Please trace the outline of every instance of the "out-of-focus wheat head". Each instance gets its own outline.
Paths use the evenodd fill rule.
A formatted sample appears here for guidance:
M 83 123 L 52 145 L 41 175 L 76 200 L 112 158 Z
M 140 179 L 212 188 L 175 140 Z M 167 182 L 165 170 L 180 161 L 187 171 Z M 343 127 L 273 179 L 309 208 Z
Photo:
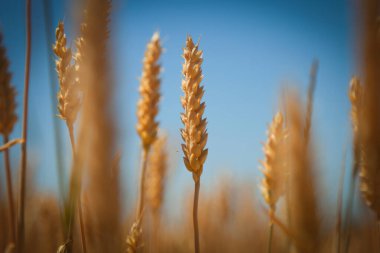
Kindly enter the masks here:
M 83 106 L 77 140 L 77 157 L 74 165 L 79 177 L 83 168 L 88 168 L 85 174 L 87 183 L 83 191 L 88 198 L 84 207 L 91 215 L 91 231 L 85 228 L 88 252 L 120 252 L 122 242 L 120 230 L 120 212 L 119 171 L 112 166 L 116 151 L 115 142 L 115 126 L 113 100 L 113 81 L 110 73 L 108 45 L 108 27 L 111 5 L 110 1 L 104 0 L 95 0 L 87 2 L 87 11 L 85 23 L 87 27 L 82 35 L 85 43 L 81 49 L 82 62 L 78 72 L 85 94 L 83 101 Z
M 276 204 L 279 198 L 284 192 L 285 188 L 284 179 L 285 169 L 282 151 L 283 147 L 283 143 L 285 136 L 283 117 L 279 111 L 273 119 L 272 123 L 269 127 L 267 134 L 268 138 L 266 143 L 264 145 L 263 150 L 265 155 L 265 159 L 260 162 L 262 166 L 261 170 L 264 175 L 264 177 L 261 182 L 260 188 L 265 201 L 268 205 L 270 207 L 270 211 L 274 213 L 276 208 Z
M 4 137 L 8 137 L 12 131 L 15 124 L 17 120 L 17 116 L 15 111 L 16 109 L 16 103 L 15 99 L 16 95 L 16 90 L 11 84 L 11 74 L 9 71 L 9 62 L 6 56 L 6 50 L 2 43 L 2 36 L 0 33 L 0 132 Z
M 361 155 L 361 164 L 360 175 L 361 181 L 360 188 L 365 201 L 370 208 L 376 213 L 378 221 L 380 221 L 380 128 L 380 101 L 379 97 L 380 91 L 380 57 L 379 14 L 380 2 L 375 0 L 361 1 L 363 13 L 363 29 L 361 30 L 363 33 L 361 37 L 364 51 L 362 60 L 364 73 L 362 101 L 360 111 L 359 124 Z
M 151 209 L 154 215 L 158 215 L 162 206 L 163 202 L 164 194 L 165 190 L 166 176 L 168 168 L 168 156 L 166 148 L 166 144 L 167 140 L 166 136 L 158 138 L 153 145 L 152 153 L 149 157 L 148 166 L 148 175 L 146 187 L 147 187 L 146 193 L 148 202 Z
M 143 68 L 139 91 L 140 91 L 140 99 L 137 105 L 137 112 L 138 122 L 136 128 L 141 139 L 143 148 L 147 151 L 156 138 L 159 123 L 155 119 L 158 112 L 158 105 L 160 98 L 160 81 L 159 76 L 161 69 L 158 61 L 162 51 L 159 35 L 156 31 L 152 37 L 150 42 L 148 43 L 143 62 Z
M 359 132 L 359 117 L 360 113 L 359 113 L 361 101 L 362 91 L 362 87 L 358 78 L 357 77 L 353 77 L 350 82 L 349 97 L 351 104 L 351 113 L 350 111 L 351 117 L 352 128 L 353 142 L 354 162 L 355 163 L 353 172 L 355 176 L 356 175 L 359 168 L 360 157 L 360 153 Z
M 185 127 L 181 131 L 182 138 L 185 143 L 181 145 L 184 153 L 184 163 L 186 167 L 193 175 L 194 181 L 198 182 L 202 173 L 204 163 L 207 157 L 208 151 L 205 147 L 207 142 L 208 135 L 206 127 L 207 121 L 203 116 L 205 108 L 205 102 L 202 102 L 202 98 L 204 93 L 204 88 L 200 84 L 203 78 L 201 66 L 203 59 L 202 57 L 203 51 L 198 49 L 198 44 L 194 45 L 192 38 L 188 35 L 183 55 L 184 61 L 182 72 L 184 77 L 182 81 L 182 88 L 184 95 L 181 100 L 184 111 L 181 115 L 181 119 Z
M 56 43 L 53 48 L 54 52 L 57 56 L 59 60 L 56 60 L 56 69 L 58 74 L 59 80 L 59 91 L 57 95 L 58 103 L 58 107 L 59 117 L 66 121 L 67 125 L 71 127 L 74 123 L 76 119 L 80 105 L 80 99 L 78 85 L 78 79 L 76 76 L 75 64 L 72 63 L 72 53 L 71 49 L 66 47 L 67 41 L 66 36 L 64 30 L 64 23 L 60 21 L 56 30 Z
M 289 138 L 287 138 L 287 147 L 289 147 L 289 159 L 288 168 L 290 175 L 289 193 L 291 208 L 291 229 L 295 234 L 296 245 L 298 248 L 298 252 L 316 252 L 319 244 L 319 221 L 316 186 L 315 176 L 313 172 L 313 166 L 311 156 L 311 141 L 307 142 L 304 134 L 305 120 L 305 114 L 303 111 L 303 106 L 298 96 L 294 92 L 289 94 L 287 101 L 287 106 L 289 134 Z

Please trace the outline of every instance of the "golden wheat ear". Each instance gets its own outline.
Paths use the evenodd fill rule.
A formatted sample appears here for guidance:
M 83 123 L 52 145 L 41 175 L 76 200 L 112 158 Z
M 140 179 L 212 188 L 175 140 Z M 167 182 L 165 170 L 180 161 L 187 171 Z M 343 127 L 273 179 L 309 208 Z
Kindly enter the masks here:
M 201 175 L 203 170 L 203 165 L 206 160 L 208 153 L 208 149 L 205 148 L 208 137 L 206 126 L 207 126 L 207 120 L 203 116 L 206 106 L 202 99 L 204 92 L 204 88 L 200 85 L 203 78 L 201 66 L 203 59 L 202 57 L 203 51 L 198 49 L 198 44 L 194 45 L 192 38 L 188 35 L 186 42 L 186 46 L 183 53 L 184 62 L 182 72 L 183 73 L 182 88 L 184 95 L 181 100 L 184 111 L 181 115 L 181 119 L 184 126 L 181 130 L 181 133 L 184 144 L 182 144 L 182 148 L 184 155 L 184 163 L 186 167 L 193 175 L 195 182 L 199 181 Z
M 75 76 L 76 73 L 75 66 L 72 62 L 73 57 L 71 49 L 66 47 L 67 41 L 64 29 L 64 23 L 60 21 L 56 30 L 56 42 L 53 48 L 54 52 L 58 58 L 56 62 L 56 68 L 59 80 L 59 91 L 57 95 L 58 103 L 58 116 L 64 120 L 65 120 L 69 128 L 72 127 L 76 119 L 80 105 L 79 91 L 77 82 L 78 80 Z
M 159 110 L 158 105 L 161 96 L 160 91 L 160 80 L 159 75 L 162 67 L 159 65 L 158 61 L 162 52 L 162 49 L 159 35 L 156 31 L 152 37 L 149 43 L 148 43 L 143 61 L 143 69 L 141 78 L 139 91 L 140 93 L 140 99 L 137 105 L 137 114 L 138 122 L 136 128 L 141 139 L 142 145 L 145 150 L 149 149 L 151 145 L 156 139 L 158 127 L 159 124 L 156 119 Z
M 314 166 L 312 156 L 312 143 L 307 140 L 304 134 L 304 120 L 305 118 L 304 107 L 300 100 L 299 96 L 294 92 L 290 94 L 287 104 L 289 137 L 286 142 L 289 150 L 287 165 L 289 173 L 289 195 L 291 218 L 290 227 L 295 236 L 295 244 L 298 248 L 298 252 L 305 252 L 310 253 L 317 252 L 320 244 L 319 215 L 317 192 L 316 184 L 317 182 L 314 172 Z
M 6 55 L 6 50 L 2 43 L 2 36 L 0 32 L 0 133 L 3 137 L 3 142 L 5 146 L 9 141 L 9 136 L 12 132 L 15 124 L 17 122 L 16 107 L 16 92 L 15 88 L 11 85 L 11 74 L 9 71 L 9 62 Z M 13 189 L 11 167 L 9 151 L 8 149 L 4 149 L 4 163 L 6 178 L 8 200 L 9 210 L 9 239 L 10 237 L 9 245 L 14 245 L 16 238 L 16 233 L 15 229 L 16 224 Z

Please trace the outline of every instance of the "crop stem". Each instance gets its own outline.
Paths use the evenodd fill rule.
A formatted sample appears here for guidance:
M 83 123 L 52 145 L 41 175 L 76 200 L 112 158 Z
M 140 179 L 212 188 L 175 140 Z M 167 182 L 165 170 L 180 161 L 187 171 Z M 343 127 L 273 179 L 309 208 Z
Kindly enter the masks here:
M 200 179 L 197 179 L 199 180 L 195 182 L 194 201 L 193 208 L 193 217 L 194 235 L 194 245 L 195 253 L 200 253 L 199 238 L 198 216 L 198 203 L 200 187 Z
M 9 212 L 10 221 L 9 219 L 10 226 L 9 224 L 10 234 L 10 243 L 15 243 L 15 212 L 14 205 L 13 190 L 12 181 L 11 168 L 9 155 L 9 151 L 7 148 L 4 152 L 4 161 L 6 174 L 7 188 Z M 4 144 L 8 143 L 9 139 L 8 136 L 4 136 L 3 140 Z
M 31 0 L 26 0 L 26 46 L 25 69 L 24 91 L 23 104 L 23 111 L 22 134 L 22 138 L 24 141 L 21 145 L 20 185 L 19 196 L 18 214 L 17 245 L 17 251 L 20 253 L 24 252 L 24 245 L 25 207 L 26 181 L 27 154 L 27 134 L 28 112 L 29 88 L 30 70 L 31 48 Z

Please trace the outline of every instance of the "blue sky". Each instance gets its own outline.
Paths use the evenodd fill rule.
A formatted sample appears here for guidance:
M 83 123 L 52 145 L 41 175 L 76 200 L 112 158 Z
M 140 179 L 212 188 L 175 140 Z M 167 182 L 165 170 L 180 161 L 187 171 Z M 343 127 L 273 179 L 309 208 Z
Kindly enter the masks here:
M 136 122 L 135 107 L 138 97 L 138 78 L 141 74 L 142 60 L 146 44 L 155 30 L 160 32 L 165 50 L 161 60 L 164 70 L 162 74 L 162 89 L 163 97 L 160 107 L 159 119 L 163 130 L 169 134 L 173 169 L 170 179 L 169 196 L 180 199 L 186 189 L 192 185 L 192 178 L 181 162 L 180 137 L 180 111 L 182 50 L 187 34 L 200 41 L 200 48 L 205 52 L 203 65 L 206 108 L 209 136 L 208 147 L 210 153 L 201 179 L 205 188 L 217 181 L 221 174 L 226 173 L 251 182 L 254 188 L 261 176 L 258 170 L 258 160 L 262 158 L 261 144 L 266 138 L 265 134 L 267 125 L 278 108 L 281 88 L 285 83 L 299 87 L 301 94 L 306 94 L 310 66 L 314 57 L 320 60 L 314 108 L 313 125 L 321 183 L 336 193 L 344 146 L 350 144 L 349 104 L 347 94 L 349 79 L 356 72 L 353 4 L 349 1 L 340 0 L 284 1 L 277 0 L 227 1 L 199 0 L 192 1 L 174 0 L 116 0 L 114 4 L 111 28 L 113 59 L 112 64 L 116 82 L 116 99 L 119 141 L 119 145 L 123 153 L 122 166 L 125 189 L 132 196 L 136 194 L 137 169 L 139 158 L 139 142 L 134 126 Z M 34 165 L 36 181 L 40 188 L 57 191 L 52 125 L 56 112 L 50 101 L 48 58 L 43 11 L 43 0 L 33 0 L 33 35 L 30 104 L 29 162 Z M 24 71 L 25 36 L 24 1 L 2 1 L 0 12 L 0 25 L 11 66 L 13 81 L 18 91 L 19 113 L 21 109 Z M 67 2 L 55 1 L 52 7 L 53 27 L 61 18 L 70 25 L 70 21 L 73 16 Z M 61 123 L 66 146 L 66 168 L 70 162 L 69 144 L 65 126 Z M 19 148 L 12 149 L 13 167 L 17 170 Z M 13 132 L 15 137 L 20 135 L 20 123 Z M 69 31 L 69 40 L 73 38 L 74 31 Z M 332 202 L 336 194 L 329 196 Z

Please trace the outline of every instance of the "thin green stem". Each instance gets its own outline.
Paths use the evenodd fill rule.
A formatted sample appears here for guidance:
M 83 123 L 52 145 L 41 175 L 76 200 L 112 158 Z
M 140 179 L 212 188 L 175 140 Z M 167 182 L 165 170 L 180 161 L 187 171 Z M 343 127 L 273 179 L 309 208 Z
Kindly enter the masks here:
M 198 203 L 200 187 L 200 179 L 197 179 L 199 180 L 195 182 L 194 199 L 193 208 L 193 217 L 194 235 L 194 249 L 195 253 L 200 253 L 199 236 L 198 217 Z
M 9 155 L 9 151 L 7 148 L 4 152 L 4 159 L 6 176 L 7 186 L 8 201 L 9 209 L 9 213 L 10 221 L 9 219 L 10 239 L 10 243 L 15 243 L 15 224 L 16 226 L 15 219 L 15 213 L 13 193 L 12 178 L 10 160 Z M 4 144 L 8 143 L 9 139 L 8 136 L 4 136 L 3 139 Z
M 24 141 L 21 146 L 20 186 L 19 194 L 18 217 L 17 242 L 17 251 L 20 253 L 24 253 L 24 241 L 25 233 L 24 235 L 25 219 L 25 205 L 26 183 L 27 152 L 27 135 L 28 111 L 29 89 L 30 70 L 31 48 L 31 0 L 26 0 L 26 46 L 25 69 L 24 91 L 23 104 L 23 111 L 22 134 L 22 138 Z

